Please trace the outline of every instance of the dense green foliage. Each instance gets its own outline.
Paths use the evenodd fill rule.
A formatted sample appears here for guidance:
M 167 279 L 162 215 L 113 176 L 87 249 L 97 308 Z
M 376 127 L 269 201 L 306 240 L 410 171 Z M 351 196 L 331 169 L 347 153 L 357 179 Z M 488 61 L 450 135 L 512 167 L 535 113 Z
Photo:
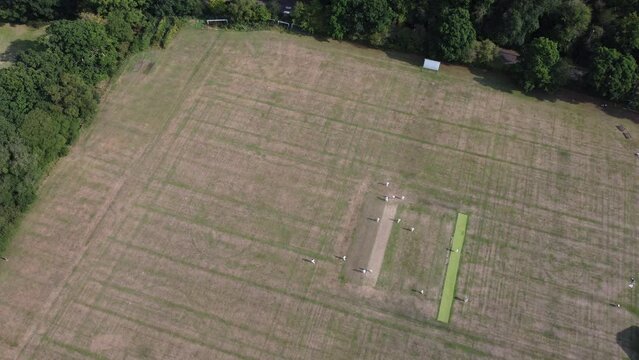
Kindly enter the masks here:
M 51 24 L 47 29 L 47 46 L 54 52 L 62 55 L 62 62 L 66 69 L 83 77 L 87 82 L 94 84 L 107 78 L 116 69 L 118 58 L 113 39 L 108 35 L 104 26 L 93 21 L 85 20 L 79 20 L 73 21 L 63 20 Z
M 577 38 L 586 32 L 591 21 L 591 9 L 581 0 L 562 0 L 560 4 L 549 13 L 547 17 L 540 26 L 541 33 L 545 36 L 557 42 L 560 50 L 567 51 Z
M 616 25 L 613 37 L 614 38 L 614 42 L 617 48 L 629 54 L 631 54 L 639 49 L 639 15 L 637 12 L 633 12 L 628 15 L 620 18 Z
M 533 40 L 527 45 L 523 52 L 521 60 L 519 64 L 520 82 L 524 90 L 528 92 L 537 89 L 541 89 L 547 92 L 555 88 L 559 85 L 557 81 L 561 78 L 557 73 L 558 66 L 561 59 L 558 48 L 557 43 L 546 38 L 540 37 Z
M 392 13 L 387 0 L 333 0 L 331 15 L 329 20 L 330 28 L 330 35 L 337 39 L 369 40 L 373 45 L 382 45 L 389 31 L 392 18 Z
M 52 20 L 66 17 L 72 15 L 76 9 L 77 2 L 68 0 L 3 0 L 0 4 L 0 20 L 4 19 L 13 22 L 24 22 L 32 20 Z
M 539 27 L 539 23 L 542 16 L 547 13 L 551 2 L 550 0 L 531 1 L 527 0 L 504 0 L 496 2 L 490 16 L 485 22 L 486 33 L 493 41 L 499 45 L 509 47 L 516 47 L 524 45 L 526 41 Z
M 227 9 L 227 13 L 231 20 L 240 24 L 246 24 L 266 21 L 271 18 L 271 13 L 264 4 L 256 0 L 232 0 L 226 5 Z
M 149 0 L 83 0 L 84 8 L 91 9 L 98 14 L 102 16 L 105 16 L 115 11 L 134 12 L 139 12 L 147 7 L 150 2 Z
M 636 85 L 637 77 L 637 65 L 635 60 L 629 55 L 625 55 L 614 49 L 602 47 L 598 50 L 593 60 L 592 69 L 590 76 L 590 80 L 597 93 L 612 100 L 622 100 L 628 96 Z
M 203 2 L 200 0 L 169 0 L 153 1 L 149 0 L 145 10 L 153 16 L 160 17 L 183 16 L 198 16 L 202 15 L 203 9 Z
M 469 63 L 473 63 L 482 66 L 490 66 L 495 60 L 498 54 L 499 48 L 491 40 L 486 39 L 482 41 L 474 41 L 469 53 L 468 52 L 467 57 L 464 61 Z
M 37 185 L 41 172 L 34 154 L 25 146 L 24 141 L 17 133 L 15 125 L 0 116 L 0 250 L 4 250 L 6 243 L 14 222 L 34 199 Z
M 325 9 L 320 0 L 310 0 L 308 3 L 298 2 L 292 12 L 292 18 L 294 22 L 298 26 L 304 31 L 310 34 L 324 34 L 328 33 L 328 28 L 325 20 L 328 16 Z
M 440 15 L 434 23 L 430 33 L 432 40 L 430 41 L 431 47 L 431 52 L 439 58 L 446 61 L 460 61 L 468 57 L 468 55 L 472 48 L 476 35 L 467 10 L 463 8 L 444 8 Z

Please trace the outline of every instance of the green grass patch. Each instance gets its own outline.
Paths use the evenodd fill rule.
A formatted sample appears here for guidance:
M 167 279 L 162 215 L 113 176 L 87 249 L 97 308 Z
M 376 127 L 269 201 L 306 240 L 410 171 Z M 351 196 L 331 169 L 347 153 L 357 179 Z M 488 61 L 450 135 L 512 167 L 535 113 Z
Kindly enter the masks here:
M 626 309 L 632 314 L 638 317 L 639 317 L 639 307 L 634 305 L 626 305 Z
M 45 28 L 35 28 L 25 25 L 9 24 L 0 25 L 0 69 L 11 65 L 18 53 L 28 49 L 36 45 L 36 39 L 40 36 L 44 34 Z
M 446 342 L 444 344 L 447 348 L 452 349 L 459 350 L 468 354 L 473 355 L 476 357 L 490 357 L 490 354 L 486 353 L 482 351 L 466 345 L 458 343 Z
M 465 237 L 468 220 L 468 215 L 460 213 L 458 213 L 450 252 L 448 265 L 446 273 L 437 320 L 445 323 L 449 322 L 455 294 L 455 289 L 461 256 L 461 252 Z
M 99 354 L 93 352 L 87 349 L 61 342 L 51 338 L 45 336 L 43 340 L 47 342 L 51 343 L 57 346 L 70 352 L 78 354 L 85 358 L 99 360 L 106 360 L 107 358 Z

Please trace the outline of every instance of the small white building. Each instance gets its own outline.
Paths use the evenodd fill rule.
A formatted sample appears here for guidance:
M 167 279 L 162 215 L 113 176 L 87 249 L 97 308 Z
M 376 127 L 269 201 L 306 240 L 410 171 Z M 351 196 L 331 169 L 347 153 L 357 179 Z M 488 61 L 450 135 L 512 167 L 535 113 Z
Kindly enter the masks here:
M 440 62 L 438 61 L 428 59 L 424 59 L 423 69 L 424 68 L 430 70 L 438 71 L 440 66 Z

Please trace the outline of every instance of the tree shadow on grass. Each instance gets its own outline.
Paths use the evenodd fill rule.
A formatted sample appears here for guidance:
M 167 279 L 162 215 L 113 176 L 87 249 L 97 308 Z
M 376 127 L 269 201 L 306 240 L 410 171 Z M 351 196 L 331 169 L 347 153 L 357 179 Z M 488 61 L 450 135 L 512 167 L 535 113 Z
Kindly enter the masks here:
M 639 113 L 623 106 L 622 104 L 615 103 L 608 100 L 593 96 L 588 94 L 586 89 L 581 89 L 577 88 L 573 89 L 566 88 L 562 88 L 552 94 L 538 93 L 530 94 L 541 101 L 546 101 L 555 102 L 559 101 L 576 105 L 583 104 L 590 105 L 608 116 L 620 119 L 626 119 L 630 120 L 636 124 L 639 124 Z
M 10 43 L 10 44 L 4 52 L 0 54 L 0 61 L 6 62 L 10 62 L 15 61 L 18 55 L 22 52 L 28 49 L 38 46 L 38 42 L 34 40 L 29 40 L 17 39 Z
M 473 80 L 484 86 L 489 87 L 493 89 L 511 94 L 515 91 L 521 89 L 512 79 L 507 73 L 503 72 L 498 72 L 475 67 L 470 67 L 469 70 L 474 75 Z
M 639 360 L 639 327 L 635 326 L 632 326 L 620 332 L 616 335 L 617 344 L 622 348 L 630 360 Z
M 322 35 L 308 33 L 299 27 L 294 25 L 289 29 L 288 33 L 291 34 L 296 35 L 300 37 L 311 37 L 315 39 L 316 41 L 321 42 L 329 42 L 330 38 L 330 37 Z
M 612 102 L 589 94 L 585 87 L 577 85 L 572 85 L 571 88 L 562 88 L 555 92 L 549 94 L 539 91 L 534 91 L 524 95 L 533 97 L 540 101 L 556 102 L 561 101 L 577 105 L 580 104 L 588 104 L 596 106 L 600 111 L 612 117 L 623 119 L 628 119 L 639 125 L 639 112 L 626 108 L 621 104 L 616 104 Z M 470 72 L 474 75 L 473 80 L 482 85 L 503 92 L 510 94 L 517 92 L 521 92 L 521 88 L 514 80 L 512 74 L 511 65 L 505 64 L 498 64 L 498 70 L 491 70 L 470 66 L 468 68 Z M 410 65 L 422 67 L 424 58 L 422 55 L 391 50 L 382 48 L 378 50 L 382 50 L 389 58 L 401 61 Z M 302 36 L 312 36 L 318 41 L 323 42 L 327 42 L 331 39 L 329 37 L 307 34 L 300 29 L 296 29 L 290 32 Z M 374 49 L 369 44 L 359 41 L 347 41 L 352 45 L 359 48 Z M 606 103 L 605 107 L 599 106 Z
M 639 125 L 639 112 L 627 108 L 622 105 L 589 94 L 588 89 L 582 84 L 572 83 L 571 88 L 562 88 L 552 93 L 547 93 L 540 91 L 534 91 L 523 95 L 532 97 L 540 101 L 555 102 L 560 101 L 577 105 L 582 104 L 588 104 L 592 105 L 602 112 L 609 116 L 621 119 L 628 119 Z M 514 79 L 512 65 L 500 64 L 498 70 L 490 70 L 472 66 L 468 66 L 468 69 L 473 76 L 473 80 L 482 85 L 504 93 L 512 94 L 523 91 Z M 413 54 L 384 50 L 388 57 L 394 59 L 402 61 L 412 65 L 421 67 L 423 62 L 423 57 Z M 601 104 L 608 105 L 602 108 Z
M 603 113 L 612 117 L 623 119 L 628 119 L 639 125 L 639 113 L 624 107 L 620 104 L 616 104 L 607 100 L 590 95 L 585 88 L 574 84 L 572 88 L 563 88 L 551 93 L 547 93 L 540 91 L 535 91 L 524 94 L 540 101 L 551 102 L 564 102 L 576 105 L 583 104 L 588 104 L 593 106 Z M 516 91 L 521 91 L 521 89 L 507 72 L 497 72 L 471 67 L 470 71 L 474 76 L 474 80 L 480 84 L 502 92 L 512 94 Z M 601 106 L 606 103 L 605 107 Z
M 415 54 L 407 53 L 391 50 L 383 50 L 384 52 L 389 58 L 407 63 L 411 65 L 421 67 L 423 66 L 424 58 L 421 56 Z

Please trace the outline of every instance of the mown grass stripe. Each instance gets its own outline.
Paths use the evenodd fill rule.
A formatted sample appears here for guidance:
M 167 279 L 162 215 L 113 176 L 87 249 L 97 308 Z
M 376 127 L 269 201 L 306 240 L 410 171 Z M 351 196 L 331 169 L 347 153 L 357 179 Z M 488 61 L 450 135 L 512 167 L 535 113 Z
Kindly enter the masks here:
M 87 359 L 102 360 L 107 360 L 108 358 L 102 355 L 81 347 L 62 342 L 46 336 L 44 336 L 43 339 L 44 342 L 47 342 L 66 350 L 67 351 L 78 354 Z
M 449 322 L 455 294 L 455 290 L 461 256 L 461 253 L 465 237 L 468 220 L 468 215 L 462 213 L 458 213 L 451 247 L 449 253 L 449 259 L 442 294 L 437 320 L 445 323 Z

